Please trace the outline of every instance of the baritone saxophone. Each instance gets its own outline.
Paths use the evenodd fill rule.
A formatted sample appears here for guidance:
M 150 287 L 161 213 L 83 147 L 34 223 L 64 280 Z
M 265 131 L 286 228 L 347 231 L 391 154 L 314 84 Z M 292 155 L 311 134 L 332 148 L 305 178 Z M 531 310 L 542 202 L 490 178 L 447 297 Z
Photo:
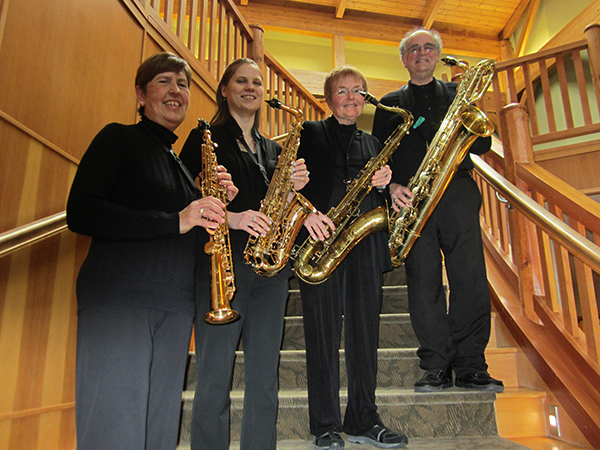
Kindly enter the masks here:
M 349 185 L 346 194 L 338 204 L 330 209 L 327 214 L 336 227 L 325 241 L 316 241 L 309 236 L 295 254 L 295 260 L 294 271 L 301 280 L 310 284 L 317 284 L 326 280 L 333 272 L 346 256 L 363 238 L 372 233 L 380 231 L 387 231 L 389 225 L 387 208 L 380 206 L 359 216 L 359 207 L 372 188 L 371 180 L 375 172 L 385 165 L 400 144 L 401 139 L 407 134 L 413 122 L 413 116 L 409 111 L 396 107 L 390 107 L 383 105 L 369 93 L 360 92 L 367 101 L 379 108 L 402 115 L 403 121 L 385 142 L 384 147 L 378 155 L 370 159 L 357 176 Z M 354 218 L 350 224 L 347 223 Z
M 204 319 L 208 324 L 225 324 L 239 319 L 239 314 L 230 308 L 230 302 L 235 292 L 235 284 L 227 215 L 225 210 L 225 222 L 218 224 L 215 228 L 207 229 L 210 237 L 204 249 L 211 259 L 211 311 L 205 314 Z M 203 196 L 211 196 L 216 198 L 226 205 L 229 201 L 226 187 L 221 185 L 217 177 L 217 161 L 215 153 L 215 145 L 212 140 L 208 122 L 200 120 L 200 126 L 203 130 L 203 142 L 201 150 L 202 157 L 201 190 Z
M 474 105 L 485 93 L 491 83 L 494 72 L 494 62 L 490 60 L 483 60 L 464 74 L 457 88 L 457 93 L 431 143 L 416 173 L 410 180 L 407 187 L 414 195 L 411 206 L 391 214 L 389 244 L 393 266 L 398 267 L 403 263 L 431 214 L 438 203 L 469 149 L 477 138 L 490 136 L 494 130 L 494 126 L 485 113 Z M 466 66 L 451 57 L 446 57 L 441 60 L 448 65 Z
M 285 141 L 265 197 L 261 203 L 259 211 L 267 216 L 270 220 L 270 228 L 265 235 L 254 236 L 250 235 L 245 250 L 245 262 L 252 267 L 255 272 L 264 277 L 270 277 L 275 275 L 283 269 L 287 263 L 295 240 L 306 218 L 314 209 L 311 203 L 301 194 L 295 191 L 292 177 L 293 165 L 296 161 L 303 121 L 303 114 L 301 110 L 283 105 L 278 99 L 272 99 L 266 102 L 275 109 L 281 109 L 293 115 L 294 119 Z

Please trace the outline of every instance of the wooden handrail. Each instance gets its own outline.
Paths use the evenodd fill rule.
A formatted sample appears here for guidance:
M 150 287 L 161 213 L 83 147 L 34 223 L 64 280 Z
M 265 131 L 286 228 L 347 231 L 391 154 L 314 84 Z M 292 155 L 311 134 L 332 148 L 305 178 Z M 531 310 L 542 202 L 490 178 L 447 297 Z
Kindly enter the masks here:
M 595 271 L 600 273 L 600 247 L 585 238 L 537 203 L 493 169 L 480 157 L 476 155 L 470 155 L 479 174 L 517 210 L 556 240 L 566 247 L 571 253 Z
M 64 211 L 16 228 L 4 233 L 0 234 L 0 258 L 27 246 L 35 243 L 57 234 L 67 229 L 66 212 Z

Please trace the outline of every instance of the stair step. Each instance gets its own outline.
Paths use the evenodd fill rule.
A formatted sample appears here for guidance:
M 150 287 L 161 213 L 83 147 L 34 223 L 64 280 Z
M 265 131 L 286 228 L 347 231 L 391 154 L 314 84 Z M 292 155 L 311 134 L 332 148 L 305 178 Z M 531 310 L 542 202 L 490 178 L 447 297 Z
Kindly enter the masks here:
M 416 348 L 390 348 L 378 350 L 378 367 L 377 386 L 382 388 L 393 387 L 412 388 L 414 381 L 420 378 L 424 372 L 419 368 L 419 360 L 416 354 Z M 281 352 L 279 367 L 279 381 L 280 389 L 307 389 L 305 353 L 303 350 L 288 350 Z M 502 380 L 507 387 L 517 387 L 515 364 L 516 350 L 512 348 L 499 348 L 486 350 L 486 358 L 490 367 L 489 371 L 491 375 Z M 243 370 L 244 364 L 244 355 L 241 351 L 237 352 L 232 385 L 233 390 L 244 390 Z M 186 382 L 186 390 L 194 390 L 196 386 L 196 372 L 195 355 L 190 353 L 190 362 L 187 373 Z M 340 384 L 342 388 L 347 387 L 344 351 L 340 350 Z
M 548 437 L 526 437 L 522 438 L 510 438 L 509 440 L 524 446 L 532 450 L 580 450 L 585 448 L 578 445 L 565 442 Z
M 416 348 L 419 344 L 412 327 L 409 314 L 405 313 L 389 313 L 380 315 L 379 344 L 379 348 Z M 285 317 L 282 350 L 302 350 L 305 348 L 304 337 L 303 320 L 301 316 Z M 344 328 L 342 323 L 342 336 L 340 344 L 344 349 Z
M 407 287 L 396 285 L 394 286 L 383 286 L 382 310 L 381 311 L 382 314 L 393 313 L 408 313 L 408 300 Z M 290 289 L 289 296 L 286 308 L 286 316 L 301 316 L 302 314 L 301 298 L 299 289 Z
M 492 436 L 490 437 L 465 437 L 429 439 L 419 438 L 413 438 L 409 440 L 409 444 L 406 448 L 412 450 L 521 450 L 526 450 L 530 447 L 498 437 Z M 314 448 L 311 440 L 284 440 L 277 443 L 277 450 L 313 450 Z M 362 450 L 374 448 L 358 444 L 346 442 L 345 448 L 351 450 Z M 551 447 L 539 448 L 535 447 L 534 450 L 572 450 L 580 448 L 578 447 Z M 239 442 L 231 442 L 230 450 L 239 450 Z M 190 446 L 182 445 L 177 447 L 177 450 L 189 450 Z
M 546 436 L 546 419 L 544 413 L 544 404 L 546 397 L 546 392 L 542 390 L 517 387 L 506 388 L 503 393 L 499 394 L 496 403 L 496 410 L 499 434 L 504 437 L 509 438 L 514 438 Z M 520 417 L 516 421 L 515 417 Z
M 498 436 L 494 407 L 495 393 L 471 392 L 455 388 L 436 393 L 415 393 L 412 389 L 378 388 L 376 392 L 378 409 L 384 423 L 392 429 L 401 430 L 411 438 L 439 438 L 485 436 Z M 296 390 L 288 390 L 279 392 L 278 440 L 309 440 L 308 409 L 308 401 L 306 391 Z M 243 391 L 231 391 L 231 432 L 232 440 L 239 440 L 243 405 Z M 185 392 L 183 398 L 182 426 L 180 439 L 182 444 L 189 442 L 189 431 L 193 396 L 193 392 Z M 340 401 L 343 409 L 347 399 L 347 390 L 340 390 Z

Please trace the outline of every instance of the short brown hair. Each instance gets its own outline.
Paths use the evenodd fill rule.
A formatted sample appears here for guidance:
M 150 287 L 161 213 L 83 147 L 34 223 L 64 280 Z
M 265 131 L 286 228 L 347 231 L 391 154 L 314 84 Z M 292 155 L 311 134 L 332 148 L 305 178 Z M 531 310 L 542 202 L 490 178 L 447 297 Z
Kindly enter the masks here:
M 163 52 L 152 55 L 142 62 L 138 68 L 135 79 L 135 86 L 139 87 L 145 94 L 148 83 L 157 75 L 166 72 L 171 72 L 178 73 L 184 71 L 189 85 L 192 77 L 190 65 L 185 60 L 172 53 L 167 52 Z M 141 106 L 138 110 L 139 114 L 143 115 L 145 107 Z
M 364 91 L 368 91 L 368 88 L 366 78 L 362 72 L 356 68 L 352 66 L 345 65 L 343 66 L 339 66 L 335 68 L 330 72 L 326 76 L 324 84 L 324 93 L 326 102 L 329 102 L 331 99 L 333 94 L 334 84 L 341 78 L 349 76 L 355 77 L 361 81 L 362 85 Z

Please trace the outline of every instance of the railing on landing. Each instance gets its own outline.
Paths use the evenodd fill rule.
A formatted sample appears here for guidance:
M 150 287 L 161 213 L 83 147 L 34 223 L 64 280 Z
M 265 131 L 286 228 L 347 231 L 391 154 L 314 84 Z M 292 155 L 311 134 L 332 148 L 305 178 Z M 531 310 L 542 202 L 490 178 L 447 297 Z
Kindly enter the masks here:
M 247 24 L 239 10 L 232 0 L 135 0 L 141 3 L 146 2 L 151 14 L 156 14 L 198 60 L 201 66 L 218 82 L 228 64 L 239 57 L 248 57 L 255 60 L 262 69 L 265 87 L 265 97 L 277 97 L 286 105 L 302 109 L 306 119 L 319 120 L 324 118 L 326 110 L 314 96 L 263 48 L 262 36 L 264 32 L 260 26 Z M 271 111 L 266 105 L 263 109 L 262 130 L 266 135 L 273 137 L 284 133 L 289 129 L 290 119 L 282 112 Z
M 594 24 L 587 27 L 585 31 L 585 39 L 566 45 L 522 57 L 496 63 L 496 75 L 493 82 L 494 98 L 494 110 L 498 112 L 507 104 L 520 103 L 526 106 L 531 124 L 531 140 L 533 145 L 549 143 L 600 132 L 600 84 L 598 80 L 600 73 L 600 25 Z M 595 98 L 589 98 L 588 81 L 592 81 Z M 590 70 L 593 80 L 589 80 Z
M 133 0 L 141 11 L 145 12 L 160 34 L 168 34 L 167 38 L 175 39 L 193 54 L 202 68 L 214 78 L 212 85 L 216 86 L 228 63 L 242 56 L 259 59 L 258 63 L 263 69 L 265 84 L 265 97 L 277 97 L 286 105 L 302 109 L 306 120 L 319 120 L 324 118 L 326 110 L 320 102 L 278 62 L 262 48 L 262 29 L 258 26 L 248 26 L 233 1 L 229 0 Z M 0 234 L 0 258 L 67 229 L 65 211 L 4 233 Z M 265 105 L 262 123 L 263 132 L 268 136 L 277 137 L 287 132 L 290 124 L 290 116 L 279 111 L 275 111 Z

